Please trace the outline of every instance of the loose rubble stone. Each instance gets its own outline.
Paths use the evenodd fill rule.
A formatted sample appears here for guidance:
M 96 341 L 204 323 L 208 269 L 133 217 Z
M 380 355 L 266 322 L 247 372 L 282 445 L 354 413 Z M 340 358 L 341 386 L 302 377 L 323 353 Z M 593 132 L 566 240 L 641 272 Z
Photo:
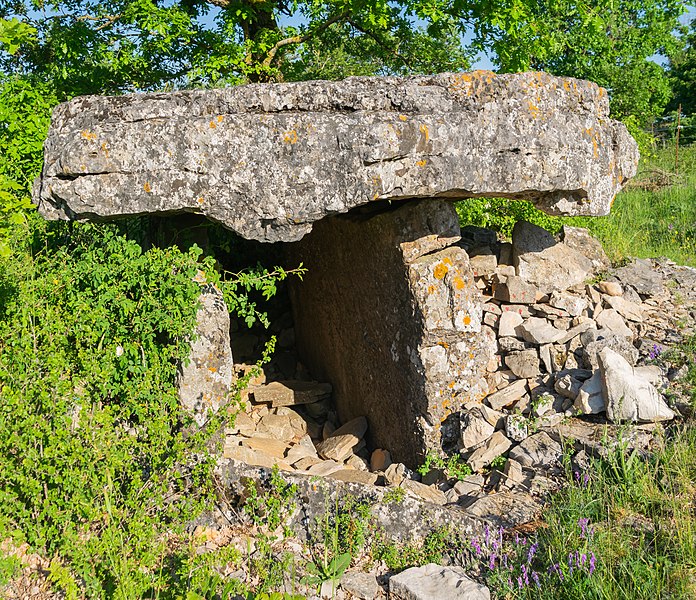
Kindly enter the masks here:
M 574 408 L 581 414 L 597 414 L 605 411 L 606 407 L 602 386 L 600 373 L 599 370 L 594 373 L 592 377 L 583 383 L 577 396 L 574 402 Z
M 545 319 L 534 317 L 530 317 L 523 322 L 517 329 L 524 340 L 537 345 L 553 343 L 559 340 L 565 335 L 564 331 L 557 329 Z
M 541 228 L 525 221 L 519 221 L 514 226 L 512 235 L 513 241 L 513 258 L 518 274 L 523 280 L 536 286 L 544 293 L 550 293 L 554 291 L 563 291 L 575 285 L 582 283 L 591 276 L 593 268 L 592 262 L 579 252 L 564 244 L 556 242 L 552 235 Z
M 355 469 L 340 469 L 340 470 L 328 472 L 327 476 L 333 479 L 350 483 L 359 483 L 367 485 L 374 485 L 378 478 L 377 474 Z
M 599 327 L 607 329 L 613 333 L 628 338 L 633 338 L 633 333 L 619 313 L 613 309 L 605 309 L 596 317 L 595 321 Z
M 528 421 L 524 416 L 516 414 L 506 415 L 505 422 L 505 432 L 508 438 L 516 442 L 520 442 L 527 438 L 529 434 L 528 431 Z
M 494 433 L 495 429 L 494 425 L 490 423 L 484 414 L 482 407 L 477 407 L 469 410 L 461 416 L 461 446 L 465 449 L 470 449 L 477 446 L 489 438 Z
M 512 444 L 508 438 L 500 431 L 496 431 L 484 444 L 473 452 L 467 461 L 473 471 L 478 471 L 491 463 L 494 459 L 503 454 L 509 449 Z
M 521 379 L 513 382 L 504 388 L 486 397 L 485 401 L 492 409 L 497 410 L 509 406 L 520 399 L 527 391 L 527 383 L 525 379 Z
M 591 261 L 594 273 L 601 273 L 609 268 L 611 264 L 602 246 L 601 242 L 592 236 L 588 229 L 564 225 L 562 229 L 562 240 L 565 245 L 579 252 Z
M 389 578 L 389 587 L 390 597 L 401 600 L 473 600 L 490 600 L 490 592 L 488 588 L 470 579 L 462 567 L 445 567 L 432 563 L 421 567 L 413 567 Z
M 636 171 L 638 148 L 623 125 L 610 119 L 607 93 L 593 83 L 535 73 L 496 75 L 479 71 L 431 76 L 355 78 L 332 82 L 318 81 L 239 86 L 228 88 L 112 97 L 82 96 L 62 105 L 54 110 L 41 181 L 35 185 L 35 200 L 47 218 L 110 218 L 121 215 L 182 212 L 199 212 L 250 239 L 270 242 L 298 240 L 311 230 L 313 221 L 378 200 L 398 200 L 411 197 L 485 195 L 526 198 L 551 214 L 608 214 L 613 196 Z M 493 122 L 507 125 L 490 128 Z
M 536 468 L 554 465 L 560 458 L 562 454 L 562 448 L 560 444 L 554 440 L 545 432 L 541 432 L 527 438 L 520 444 L 512 449 L 509 454 L 509 458 L 518 462 L 524 467 Z
M 649 259 L 635 259 L 632 263 L 614 271 L 614 273 L 624 285 L 631 285 L 639 294 L 650 297 L 661 296 L 665 295 L 665 288 L 660 274 L 654 271 L 651 263 Z
M 499 338 L 508 337 L 517 337 L 516 328 L 522 324 L 523 320 L 522 316 L 515 312 L 507 311 L 501 313 L 498 325 L 498 334 Z
M 427 502 L 440 505 L 447 504 L 447 499 L 444 493 L 436 487 L 428 485 L 409 479 L 404 479 L 400 485 L 403 489 L 414 494 Z
M 514 337 L 498 337 L 498 347 L 501 352 L 517 352 L 525 350 L 525 343 L 522 341 Z M 515 314 L 513 313 L 505 313 L 508 314 Z
M 612 281 L 599 281 L 596 287 L 600 292 L 609 296 L 618 297 L 623 295 L 623 290 L 621 286 L 618 282 Z
M 183 407 L 190 412 L 198 425 L 203 426 L 209 417 L 209 412 L 216 413 L 228 398 L 234 375 L 234 366 L 230 338 L 230 323 L 229 312 L 220 291 L 212 285 L 204 284 L 199 299 L 199 307 L 196 314 L 196 324 L 188 362 L 180 366 L 177 383 L 179 399 Z
M 583 384 L 569 374 L 566 374 L 556 380 L 554 387 L 555 390 L 564 397 L 574 401 L 576 398 Z
M 530 379 L 536 377 L 540 374 L 539 356 L 537 351 L 532 349 L 522 351 L 510 354 L 505 357 L 505 364 L 515 375 L 521 378 Z
M 481 491 L 485 481 L 483 476 L 479 474 L 476 474 L 465 477 L 464 479 L 457 481 L 452 488 L 461 496 L 472 496 L 477 494 Z
M 406 479 L 415 479 L 415 473 L 409 469 L 402 463 L 394 463 L 389 465 L 385 471 L 384 476 L 387 485 L 398 486 Z
M 510 276 L 497 283 L 494 282 L 493 289 L 494 297 L 499 300 L 511 303 L 529 304 L 533 304 L 536 300 L 539 294 L 539 290 L 536 286 L 529 283 L 521 277 L 515 276 Z
M 299 405 L 311 403 L 319 401 L 327 397 L 331 394 L 332 388 L 330 384 L 314 382 L 300 381 L 275 381 L 264 385 L 250 387 L 250 393 L 254 396 L 254 400 L 259 403 L 268 403 L 275 407 Z
M 639 322 L 643 322 L 643 311 L 640 305 L 634 302 L 629 301 L 620 296 L 608 296 L 606 299 L 608 304 L 622 316 L 627 319 L 632 321 Z
M 609 348 L 605 348 L 599 354 L 599 366 L 603 391 L 606 401 L 607 418 L 612 421 L 654 422 L 674 419 L 675 414 L 667 405 L 658 391 L 650 382 L 636 373 L 634 369 L 621 355 Z
M 532 521 L 539 517 L 542 507 L 531 495 L 522 492 L 512 491 L 487 495 L 478 499 L 466 508 L 468 514 L 474 515 L 505 528 L 509 528 Z
M 357 571 L 347 571 L 342 575 L 340 586 L 344 590 L 356 598 L 363 600 L 374 600 L 380 590 L 380 588 L 374 575 Z
M 272 438 L 267 438 L 258 436 L 242 440 L 242 446 L 254 449 L 255 450 L 274 458 L 281 460 L 285 458 L 286 451 L 288 450 L 288 443 L 284 441 Z
M 495 254 L 489 251 L 489 254 L 479 254 L 472 257 L 470 253 L 470 262 L 471 268 L 475 277 L 484 277 L 489 278 L 494 274 L 497 267 L 497 260 Z
M 590 342 L 584 347 L 583 354 L 588 365 L 593 371 L 599 368 L 598 354 L 605 348 L 609 348 L 618 353 L 632 365 L 636 365 L 639 355 L 638 351 L 625 336 L 609 333 L 601 332 L 601 336 Z M 588 333 L 596 331 L 594 330 L 588 330 Z
M 582 297 L 570 294 L 555 292 L 551 295 L 550 301 L 550 305 L 563 310 L 574 317 L 581 315 L 588 307 L 588 301 Z

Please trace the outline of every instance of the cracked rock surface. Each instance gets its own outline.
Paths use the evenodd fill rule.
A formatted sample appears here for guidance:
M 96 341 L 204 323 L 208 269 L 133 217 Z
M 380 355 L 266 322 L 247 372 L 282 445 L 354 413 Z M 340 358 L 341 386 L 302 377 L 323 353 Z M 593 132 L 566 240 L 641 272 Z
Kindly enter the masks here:
M 607 215 L 616 192 L 636 171 L 638 147 L 623 125 L 610 119 L 607 91 L 590 82 L 535 73 L 496 75 L 487 71 L 402 78 L 352 78 L 337 82 L 318 81 L 278 84 L 255 84 L 226 89 L 146 94 L 115 97 L 81 97 L 56 107 L 45 148 L 44 172 L 35 185 L 34 198 L 46 219 L 107 219 L 123 215 L 197 213 L 221 223 L 246 238 L 269 242 L 300 240 L 321 218 L 378 200 L 437 197 L 457 199 L 484 196 L 527 199 L 550 214 Z

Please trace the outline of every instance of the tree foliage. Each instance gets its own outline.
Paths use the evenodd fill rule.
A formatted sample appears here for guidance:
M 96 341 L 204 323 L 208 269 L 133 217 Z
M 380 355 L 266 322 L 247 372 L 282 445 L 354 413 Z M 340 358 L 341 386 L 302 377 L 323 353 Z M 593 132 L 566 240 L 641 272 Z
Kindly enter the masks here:
M 674 92 L 674 96 L 669 108 L 675 111 L 680 104 L 683 112 L 688 115 L 696 115 L 696 18 L 691 23 L 689 29 L 682 38 L 682 45 L 670 55 L 669 68 L 669 74 Z

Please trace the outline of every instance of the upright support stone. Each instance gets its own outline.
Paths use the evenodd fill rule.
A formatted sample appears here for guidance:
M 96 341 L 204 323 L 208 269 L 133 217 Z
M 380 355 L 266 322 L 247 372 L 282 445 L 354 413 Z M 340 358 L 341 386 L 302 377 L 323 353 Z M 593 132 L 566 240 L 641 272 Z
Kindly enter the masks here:
M 232 354 L 230 340 L 230 319 L 228 309 L 220 291 L 214 285 L 204 284 L 199 299 L 200 306 L 197 312 L 195 333 L 188 362 L 180 367 L 178 383 L 179 396 L 183 407 L 190 412 L 198 425 L 202 426 L 209 417 L 209 411 L 216 413 L 228 397 L 234 375 Z
M 395 460 L 418 465 L 428 450 L 439 450 L 444 438 L 453 438 L 459 432 L 446 429 L 447 417 L 468 401 L 481 398 L 487 391 L 483 375 L 495 342 L 482 326 L 482 302 L 474 281 L 466 251 L 455 245 L 459 238 L 458 218 L 450 202 L 443 200 L 416 201 L 374 216 L 354 214 L 321 220 L 304 240 L 289 246 L 289 258 L 294 262 L 302 261 L 308 270 L 302 282 L 292 282 L 291 291 L 298 349 L 315 376 L 332 382 L 339 415 L 343 421 L 362 415 L 367 415 L 369 442 L 389 449 Z

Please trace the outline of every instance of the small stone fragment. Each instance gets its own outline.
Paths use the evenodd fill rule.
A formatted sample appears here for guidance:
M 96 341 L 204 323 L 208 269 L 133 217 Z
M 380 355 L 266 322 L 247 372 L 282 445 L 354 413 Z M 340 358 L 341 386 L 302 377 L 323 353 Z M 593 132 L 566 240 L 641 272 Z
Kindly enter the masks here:
M 599 314 L 595 320 L 600 327 L 607 329 L 613 333 L 628 338 L 632 338 L 634 334 L 617 311 L 613 309 L 606 309 Z
M 516 328 L 523 323 L 523 317 L 518 313 L 510 311 L 501 312 L 498 324 L 498 337 L 517 337 Z
M 368 573 L 364 573 L 359 571 L 346 571 L 341 579 L 340 587 L 345 591 L 354 597 L 360 600 L 373 600 L 378 594 L 380 589 L 375 576 Z
M 574 402 L 573 406 L 578 413 L 583 414 L 597 414 L 605 411 L 606 405 L 603 393 L 600 373 L 599 370 L 594 373 L 592 377 L 584 382 Z
M 516 276 L 507 277 L 504 281 L 493 284 L 493 294 L 496 299 L 506 302 L 521 304 L 532 304 L 536 301 L 539 291 L 537 287 L 527 282 L 523 278 Z
M 641 305 L 630 301 L 620 296 L 607 296 L 606 300 L 609 305 L 621 315 L 628 320 L 636 322 L 643 322 L 644 317 Z
M 436 487 L 431 485 L 427 485 L 410 479 L 404 479 L 399 486 L 411 493 L 428 502 L 439 505 L 447 504 L 447 499 L 444 493 Z
M 528 421 L 522 414 L 512 414 L 505 417 L 505 432 L 508 438 L 516 442 L 520 442 L 527 438 L 529 434 L 528 431 Z
M 592 271 L 597 273 L 607 270 L 611 264 L 602 246 L 601 242 L 592 236 L 589 230 L 585 228 L 575 227 L 564 225 L 562 231 L 562 240 L 564 244 L 582 254 L 592 262 Z
M 521 398 L 527 391 L 527 383 L 525 379 L 520 379 L 513 382 L 504 388 L 488 396 L 485 401 L 489 406 L 495 410 L 498 410 L 504 407 L 509 406 Z
M 554 387 L 555 391 L 564 397 L 574 401 L 576 398 L 583 384 L 569 374 L 566 374 L 556 380 Z
M 512 449 L 509 454 L 509 458 L 517 461 L 524 467 L 534 468 L 554 465 L 560 458 L 562 454 L 562 449 L 560 444 L 554 440 L 546 432 L 541 432 L 527 438 L 520 444 Z
M 272 407 L 298 405 L 311 403 L 322 400 L 330 395 L 332 391 L 332 387 L 329 383 L 324 383 L 300 381 L 275 381 L 264 385 L 250 387 L 250 391 L 253 396 L 255 401 L 259 403 L 269 403 Z
M 505 364 L 515 375 L 521 378 L 528 379 L 537 377 L 540 373 L 539 357 L 536 349 L 530 349 L 510 354 L 505 357 Z
M 381 449 L 377 449 L 372 452 L 370 459 L 370 469 L 373 471 L 385 471 L 391 464 L 391 456 L 388 450 Z
M 623 290 L 619 282 L 612 281 L 599 281 L 596 286 L 600 292 L 609 296 L 618 297 L 623 295 Z
M 375 485 L 377 480 L 377 474 L 366 471 L 354 469 L 342 469 L 334 471 L 332 469 L 326 476 L 337 480 L 349 483 L 359 483 L 365 485 Z
M 484 415 L 481 407 L 476 407 L 461 416 L 461 444 L 463 449 L 470 449 L 477 446 L 489 438 L 495 430 L 494 426 L 488 421 Z
M 494 459 L 503 454 L 509 449 L 512 444 L 510 440 L 500 431 L 496 431 L 485 443 L 485 444 L 474 451 L 467 461 L 473 471 L 478 471 L 491 463 Z
M 554 327 L 545 319 L 534 317 L 530 317 L 523 322 L 518 328 L 519 333 L 525 341 L 538 345 L 553 343 L 565 336 L 565 332 Z

